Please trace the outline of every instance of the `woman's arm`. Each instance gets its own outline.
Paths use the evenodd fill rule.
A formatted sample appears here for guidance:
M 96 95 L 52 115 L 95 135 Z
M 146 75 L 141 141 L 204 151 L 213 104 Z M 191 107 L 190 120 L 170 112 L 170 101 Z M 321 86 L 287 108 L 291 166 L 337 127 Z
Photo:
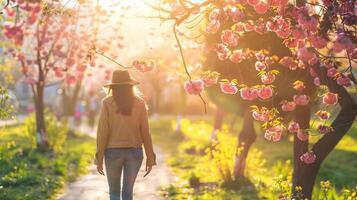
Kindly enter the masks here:
M 109 133 L 109 129 L 108 112 L 107 108 L 103 99 L 101 106 L 100 113 L 100 115 L 97 130 L 97 152 L 96 156 L 97 161 L 97 165 L 103 165 L 104 152 L 108 141 Z
M 153 146 L 151 137 L 149 129 L 148 116 L 147 110 L 145 105 L 146 104 L 142 102 L 141 107 L 142 110 L 140 126 L 140 130 L 142 137 L 145 151 L 147 159 L 146 164 L 146 166 L 151 166 L 156 165 L 156 156 L 153 150 Z

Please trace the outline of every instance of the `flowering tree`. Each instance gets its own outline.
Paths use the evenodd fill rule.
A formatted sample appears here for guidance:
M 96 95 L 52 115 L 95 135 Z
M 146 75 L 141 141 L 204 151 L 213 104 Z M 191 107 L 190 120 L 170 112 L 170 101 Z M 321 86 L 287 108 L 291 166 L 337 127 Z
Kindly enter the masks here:
M 198 95 L 207 87 L 217 84 L 220 91 L 228 95 L 239 95 L 243 105 L 252 105 L 251 114 L 246 112 L 244 132 L 248 133 L 254 131 L 252 122 L 247 125 L 250 116 L 262 123 L 266 139 L 273 142 L 279 141 L 285 130 L 294 134 L 294 161 L 293 196 L 298 196 L 295 187 L 301 186 L 303 198 L 311 198 L 312 189 L 318 171 L 323 161 L 352 125 L 355 119 L 357 112 L 356 104 L 348 91 L 353 91 L 352 85 L 356 86 L 356 80 L 352 70 L 357 58 L 356 39 L 356 28 L 355 1 L 298 1 L 294 5 L 285 0 L 232 0 L 228 1 L 208 0 L 195 3 L 188 1 L 169 1 L 162 7 L 150 6 L 167 14 L 166 19 L 174 20 L 174 33 L 180 46 L 180 42 L 177 32 L 178 26 L 204 13 L 208 13 L 205 21 L 206 45 L 209 52 L 205 68 L 219 72 L 207 72 L 201 77 L 192 79 L 188 72 L 189 80 L 183 85 L 189 94 Z M 313 122 L 322 120 L 317 127 L 310 125 L 312 102 L 321 102 L 323 106 L 315 114 L 317 118 Z M 245 137 L 240 137 L 239 146 L 246 150 L 243 157 L 239 157 L 238 163 L 243 163 L 250 145 L 255 137 L 245 141 Z M 332 123 L 328 125 L 329 112 L 336 103 L 340 104 L 341 109 Z M 309 136 L 319 136 L 318 140 L 309 150 Z M 183 52 L 180 47 L 182 58 L 185 64 Z M 316 92 L 322 94 L 316 96 Z
M 72 31 L 74 27 L 74 23 L 70 17 L 74 13 L 70 10 L 65 10 L 59 5 L 51 4 L 46 2 L 42 4 L 38 3 L 31 3 L 23 1 L 17 1 L 16 3 L 20 11 L 23 18 L 19 18 L 15 11 L 16 8 L 6 7 L 6 15 L 7 19 L 4 25 L 4 35 L 13 43 L 13 47 L 8 48 L 7 53 L 17 60 L 20 65 L 22 73 L 31 89 L 33 94 L 33 98 L 36 110 L 36 126 L 37 131 L 36 135 L 38 147 L 44 148 L 48 146 L 46 135 L 46 130 L 44 118 L 44 89 L 47 84 L 51 84 L 51 82 L 59 80 L 64 75 L 66 83 L 75 80 L 73 75 L 68 73 L 72 67 L 74 61 L 66 53 L 71 51 L 70 40 L 76 36 Z M 76 68 L 79 73 L 82 69 L 79 64 Z M 75 75 L 80 78 L 80 73 Z
M 83 82 L 86 82 L 86 88 L 84 88 L 87 92 L 95 90 L 95 85 L 102 84 L 103 80 L 108 81 L 110 77 L 111 68 L 105 66 L 105 63 L 101 60 L 97 59 L 92 55 L 94 51 L 101 54 L 105 53 L 109 53 L 113 59 L 117 57 L 113 52 L 123 47 L 121 41 L 123 37 L 119 35 L 120 21 L 109 17 L 108 12 L 101 8 L 97 1 L 96 5 L 91 1 L 84 1 L 76 7 L 76 14 L 72 16 L 73 21 L 76 25 L 76 28 L 72 30 L 71 39 L 69 37 L 70 45 L 64 59 L 67 60 L 66 65 L 68 69 L 65 73 L 56 73 L 57 77 L 66 80 L 62 85 L 63 93 L 62 92 L 64 109 L 67 116 L 72 116 L 75 110 L 75 106 L 79 97 Z M 99 31 L 109 27 L 113 31 L 109 31 L 104 35 L 98 34 Z

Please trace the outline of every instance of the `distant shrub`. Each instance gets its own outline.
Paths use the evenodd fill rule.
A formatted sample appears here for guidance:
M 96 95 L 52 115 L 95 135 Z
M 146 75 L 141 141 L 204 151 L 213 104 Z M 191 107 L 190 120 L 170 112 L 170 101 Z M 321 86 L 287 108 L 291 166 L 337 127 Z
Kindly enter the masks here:
M 0 85 L 0 119 L 6 119 L 10 117 L 13 111 L 13 107 L 10 103 L 10 96 L 9 96 L 7 91 L 4 87 Z

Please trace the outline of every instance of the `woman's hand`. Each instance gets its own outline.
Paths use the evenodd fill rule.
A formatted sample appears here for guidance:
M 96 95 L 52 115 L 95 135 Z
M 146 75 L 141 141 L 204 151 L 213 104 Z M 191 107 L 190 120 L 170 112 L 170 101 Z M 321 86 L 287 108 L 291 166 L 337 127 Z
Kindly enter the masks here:
M 150 165 L 146 164 L 146 169 L 145 170 L 146 172 L 144 176 L 145 177 L 150 173 L 152 169 L 152 165 Z
M 102 175 L 105 176 L 103 169 L 103 163 L 97 163 L 97 172 Z

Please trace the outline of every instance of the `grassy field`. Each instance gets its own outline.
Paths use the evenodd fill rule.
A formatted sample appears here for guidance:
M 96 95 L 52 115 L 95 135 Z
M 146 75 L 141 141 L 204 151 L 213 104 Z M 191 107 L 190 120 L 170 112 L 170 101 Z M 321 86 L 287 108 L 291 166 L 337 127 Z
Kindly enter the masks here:
M 176 124 L 174 118 L 164 117 L 151 121 L 151 126 L 154 142 L 160 145 L 169 155 L 168 163 L 176 174 L 180 177 L 180 181 L 165 188 L 163 193 L 170 199 L 200 199 L 204 200 L 215 199 L 229 200 L 250 199 L 278 199 L 279 195 L 289 195 L 290 190 L 292 167 L 292 138 L 286 135 L 281 142 L 273 143 L 266 141 L 260 133 L 257 140 L 252 147 L 247 160 L 246 179 L 232 182 L 233 157 L 237 141 L 236 135 L 239 131 L 241 120 L 237 119 L 232 131 L 228 130 L 228 126 L 224 125 L 224 130 L 218 134 L 219 143 L 213 156 L 209 156 L 208 150 L 213 118 L 206 118 L 202 120 L 197 117 L 182 120 L 182 132 L 177 134 L 174 130 Z M 357 126 L 355 125 L 327 158 L 318 174 L 313 199 L 357 199 L 356 193 L 357 179 Z M 261 133 L 258 125 L 256 130 Z M 310 138 L 314 141 L 318 138 Z
M 86 173 L 86 168 L 93 159 L 95 148 L 95 140 L 85 135 L 78 133 L 72 133 L 67 135 L 67 130 L 64 126 L 60 125 L 49 124 L 48 130 L 51 134 L 48 135 L 52 150 L 41 152 L 36 149 L 35 138 L 31 131 L 33 125 L 31 120 L 27 120 L 25 124 L 9 127 L 0 127 L 0 200 L 36 200 L 55 199 L 57 194 L 62 190 L 66 182 L 74 180 L 79 175 Z M 60 133 L 61 136 L 55 135 Z

